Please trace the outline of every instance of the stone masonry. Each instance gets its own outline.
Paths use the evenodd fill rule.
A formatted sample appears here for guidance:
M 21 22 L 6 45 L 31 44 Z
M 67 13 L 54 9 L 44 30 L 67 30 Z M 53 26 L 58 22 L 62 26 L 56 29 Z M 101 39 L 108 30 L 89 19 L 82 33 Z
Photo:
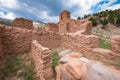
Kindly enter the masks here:
M 16 18 L 13 22 L 13 26 L 16 27 L 18 27 L 24 29 L 33 29 L 33 21 L 27 19 L 21 18 Z
M 49 51 L 49 48 L 44 47 L 39 44 L 36 40 L 33 40 L 32 45 L 31 51 L 31 55 L 34 61 L 36 66 L 35 65 L 35 69 L 37 73 L 37 75 L 40 79 L 41 80 L 52 80 L 53 79 L 52 66 L 51 51 L 50 49 Z
M 3 28 L 1 25 L 0 27 L 2 27 L 2 47 L 5 55 L 6 54 L 15 54 L 29 52 L 31 48 L 31 46 L 32 38 L 33 34 L 31 30 L 22 29 L 14 27 L 3 26 Z
M 60 14 L 59 19 L 60 21 L 56 24 L 52 23 L 48 23 L 46 29 L 46 31 L 50 31 L 62 33 L 66 33 L 75 32 L 81 30 L 86 30 L 86 34 L 90 34 L 91 32 L 92 27 L 92 23 L 90 21 L 84 20 L 75 20 L 70 18 L 70 12 L 69 12 L 65 10 L 66 11 L 64 11 Z
M 85 35 L 75 32 L 77 33 L 71 33 L 63 34 L 61 40 L 62 44 L 61 42 L 61 46 L 65 48 L 70 49 L 83 53 L 91 53 L 93 49 L 99 47 L 99 41 L 98 37 L 97 37 L 93 35 Z
M 54 23 L 48 23 L 45 28 L 46 31 L 49 31 L 58 32 L 58 25 L 57 25 Z
M 113 51 L 120 54 L 120 35 L 114 35 L 116 36 L 112 36 L 111 39 L 111 47 Z
M 66 10 L 64 10 L 64 11 L 60 13 L 59 20 L 62 21 L 69 20 L 70 18 L 70 12 Z
M 2 35 L 2 29 L 0 27 L 0 56 L 1 56 L 3 52 L 2 51 L 2 43 L 1 39 Z
M 120 36 L 118 35 L 112 37 L 111 39 L 111 43 L 112 49 L 110 50 L 99 49 L 99 40 L 97 36 L 89 34 L 91 33 L 92 23 L 88 21 L 84 20 L 76 20 L 70 19 L 70 15 L 69 12 L 64 11 L 60 16 L 60 21 L 57 23 L 59 24 L 48 24 L 48 27 L 50 27 L 45 29 L 47 30 L 30 30 L 28 29 L 32 29 L 32 25 L 31 21 L 27 21 L 27 22 L 22 19 L 18 19 L 13 20 L 16 21 L 13 23 L 17 23 L 15 27 L 11 26 L 6 26 L 0 25 L 0 55 L 9 54 L 9 55 L 13 54 L 17 54 L 21 53 L 30 52 L 31 50 L 31 56 L 32 56 L 35 63 L 36 70 L 38 71 L 37 73 L 41 80 L 50 80 L 53 78 L 51 64 L 51 51 L 48 49 L 60 48 L 58 47 L 64 48 L 71 49 L 78 52 L 84 53 L 93 54 L 97 53 L 106 57 L 110 56 L 108 55 L 116 56 L 116 54 L 120 55 Z M 18 27 L 20 28 L 16 28 L 16 27 Z M 32 47 L 31 45 L 32 42 Z M 49 47 L 47 48 L 44 47 Z M 103 54 L 105 53 L 106 55 Z M 22 27 L 21 25 L 22 23 Z M 52 25 L 52 27 L 50 26 Z M 18 24 L 19 23 L 21 24 Z

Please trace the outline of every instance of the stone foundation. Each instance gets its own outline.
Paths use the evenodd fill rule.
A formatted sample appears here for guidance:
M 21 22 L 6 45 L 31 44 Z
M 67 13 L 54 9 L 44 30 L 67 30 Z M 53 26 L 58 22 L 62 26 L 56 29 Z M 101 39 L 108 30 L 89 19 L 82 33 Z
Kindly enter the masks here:
M 119 53 L 120 56 L 120 35 L 114 35 L 116 36 L 112 36 L 111 39 L 111 48 L 114 52 Z
M 70 49 L 83 53 L 92 53 L 92 50 L 95 48 L 99 47 L 99 40 L 97 36 L 91 35 L 86 35 L 71 33 L 67 33 L 69 34 L 64 34 L 61 39 L 61 43 L 62 41 L 61 46 L 65 48 Z
M 42 46 L 35 40 L 33 40 L 32 45 L 31 51 L 31 55 L 35 63 L 35 69 L 37 73 L 37 75 L 40 79 L 41 80 L 52 80 L 53 79 L 52 66 L 51 51 L 47 48 Z

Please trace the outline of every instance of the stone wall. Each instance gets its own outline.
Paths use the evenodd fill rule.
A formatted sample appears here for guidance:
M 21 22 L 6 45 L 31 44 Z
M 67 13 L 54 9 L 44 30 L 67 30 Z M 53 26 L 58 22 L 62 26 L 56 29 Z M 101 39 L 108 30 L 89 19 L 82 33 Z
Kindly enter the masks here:
M 61 36 L 58 34 L 53 32 L 39 31 L 35 31 L 34 34 L 34 39 L 36 40 L 43 46 L 51 48 L 56 48 L 60 47 L 61 41 Z
M 120 56 L 120 35 L 115 35 L 111 37 L 111 48 L 114 52 L 119 53 Z
M 81 30 L 86 30 L 87 35 L 88 34 L 91 34 L 92 27 L 92 23 L 90 21 L 84 20 L 77 20 L 69 19 L 71 20 L 63 21 L 58 23 L 59 29 L 59 33 L 70 33 L 75 32 Z
M 16 27 L 24 29 L 33 29 L 33 21 L 27 19 L 21 18 L 16 18 L 13 22 L 13 26 Z
M 62 12 L 61 13 L 59 17 L 59 20 L 62 21 L 71 19 L 70 18 L 70 12 L 66 10 L 65 10 Z
M 66 33 L 68 34 L 63 34 L 61 40 L 61 46 L 65 48 L 71 49 L 82 53 L 92 53 L 92 51 L 94 48 L 98 48 L 99 46 L 99 40 L 97 36 L 91 35 L 85 35 L 78 33 Z
M 32 31 L 24 29 L 17 28 L 9 26 L 5 26 L 3 27 L 2 28 L 2 45 L 4 52 L 4 54 L 13 54 L 22 53 L 29 52 L 31 47 L 32 35 L 33 37 Z
M 52 66 L 51 51 L 47 48 L 42 46 L 35 40 L 33 40 L 32 45 L 31 51 L 31 55 L 35 63 L 35 69 L 37 73 L 37 75 L 40 79 L 41 80 L 52 80 L 53 79 Z
M 57 24 L 52 23 L 48 23 L 47 26 L 46 28 L 45 26 L 46 30 L 46 31 L 50 31 L 62 33 L 70 33 L 75 32 L 81 30 L 86 30 L 86 34 L 91 34 L 92 26 L 92 22 L 87 20 L 78 20 L 70 19 L 70 12 L 69 12 L 65 10 L 65 11 L 62 12 L 59 17 L 60 20 L 59 21 Z
M 3 52 L 2 51 L 2 39 L 1 41 L 2 33 L 2 28 L 0 28 L 0 56 L 1 56 Z
M 45 28 L 46 31 L 50 31 L 57 32 L 59 31 L 58 26 L 57 24 L 52 23 L 48 23 Z

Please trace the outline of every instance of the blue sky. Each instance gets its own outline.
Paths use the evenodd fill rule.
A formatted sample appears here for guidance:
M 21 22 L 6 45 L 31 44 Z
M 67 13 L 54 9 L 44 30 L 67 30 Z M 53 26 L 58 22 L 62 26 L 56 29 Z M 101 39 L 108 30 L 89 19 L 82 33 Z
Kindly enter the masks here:
M 83 17 L 84 15 L 91 14 L 98 12 L 103 11 L 107 9 L 112 10 L 116 9 L 120 9 L 120 0 L 0 0 L 0 17 L 10 19 L 15 19 L 17 17 L 21 17 L 30 19 L 35 20 L 39 20 L 45 22 L 57 22 L 59 19 L 59 13 L 64 10 L 69 10 L 71 13 L 71 17 L 76 19 L 79 16 Z

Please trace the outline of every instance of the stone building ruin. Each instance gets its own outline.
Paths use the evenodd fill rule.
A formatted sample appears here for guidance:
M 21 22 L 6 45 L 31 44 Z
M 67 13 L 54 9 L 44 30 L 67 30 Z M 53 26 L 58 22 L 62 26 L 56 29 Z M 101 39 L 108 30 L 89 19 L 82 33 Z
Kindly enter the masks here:
M 119 43 L 120 43 L 120 35 L 115 36 L 111 37 L 111 43 L 112 49 L 110 50 L 106 50 L 99 48 L 99 39 L 97 36 L 93 35 L 91 35 L 92 24 L 90 21 L 84 20 L 78 20 L 70 19 L 70 12 L 66 11 L 63 11 L 60 15 L 60 21 L 56 24 L 52 23 L 48 23 L 46 27 L 42 30 L 33 30 L 32 27 L 32 21 L 21 19 L 15 19 L 14 24 L 14 26 L 12 27 L 1 25 L 0 26 L 0 56 L 16 54 L 27 52 L 30 52 L 31 56 L 32 56 L 35 63 L 35 68 L 37 72 L 37 75 L 44 80 L 51 80 L 53 79 L 51 59 L 51 49 L 57 48 L 59 47 L 67 49 L 70 49 L 83 54 L 85 53 L 95 55 L 93 54 L 98 54 L 109 58 L 120 57 L 120 45 L 116 44 Z M 57 79 L 60 80 L 64 80 L 62 79 Z M 23 24 L 22 26 L 20 25 Z M 24 24 L 24 28 L 23 26 Z
M 85 34 L 90 34 L 91 32 L 92 27 L 92 23 L 90 21 L 84 20 L 77 20 L 71 19 L 70 14 L 70 12 L 69 12 L 65 10 L 65 11 L 62 12 L 59 16 L 59 22 L 56 24 L 52 23 L 48 23 L 46 29 L 46 31 L 51 31 L 56 32 L 56 31 L 60 33 L 70 33 L 75 32 L 81 30 L 87 30 L 85 32 L 87 33 Z M 56 26 L 56 29 L 53 27 Z

